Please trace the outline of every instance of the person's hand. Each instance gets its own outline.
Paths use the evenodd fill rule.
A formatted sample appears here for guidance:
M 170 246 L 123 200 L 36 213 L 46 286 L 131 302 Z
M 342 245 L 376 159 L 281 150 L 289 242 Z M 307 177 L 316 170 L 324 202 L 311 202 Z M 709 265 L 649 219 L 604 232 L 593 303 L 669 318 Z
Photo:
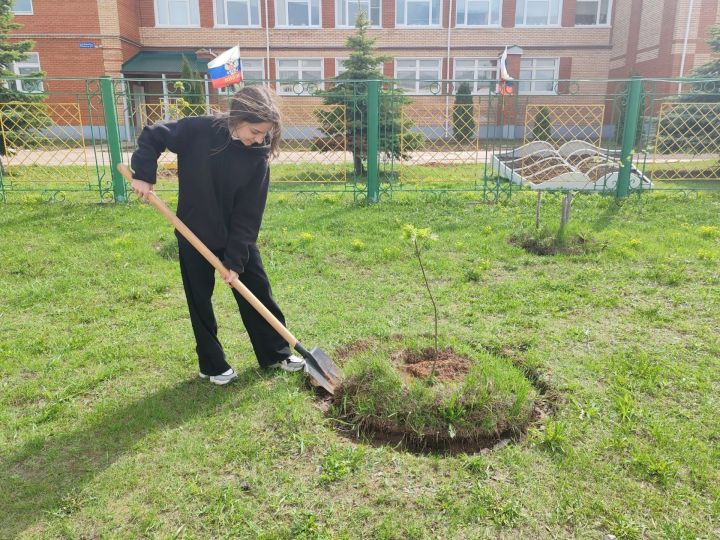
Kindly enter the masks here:
M 239 277 L 238 273 L 232 270 L 228 270 L 228 273 L 224 276 L 223 277 L 223 281 L 228 284 L 229 284 L 233 281 Z
M 133 179 L 131 186 L 132 189 L 138 197 L 138 198 L 147 202 L 149 195 L 153 188 L 153 184 L 137 179 Z

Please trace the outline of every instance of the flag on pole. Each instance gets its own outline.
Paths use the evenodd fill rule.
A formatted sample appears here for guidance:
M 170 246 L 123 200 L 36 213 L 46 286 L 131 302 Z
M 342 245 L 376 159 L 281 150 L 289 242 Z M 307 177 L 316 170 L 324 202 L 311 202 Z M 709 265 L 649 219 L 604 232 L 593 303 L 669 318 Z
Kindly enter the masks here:
M 496 91 L 502 95 L 509 95 L 513 94 L 513 78 L 509 76 L 506 65 L 507 59 L 507 46 L 506 46 L 498 61 L 498 76 L 499 82 L 497 86 Z
M 214 59 L 208 63 L 208 73 L 214 89 L 220 89 L 241 82 L 243 78 L 239 46 L 235 46 L 219 55 Z

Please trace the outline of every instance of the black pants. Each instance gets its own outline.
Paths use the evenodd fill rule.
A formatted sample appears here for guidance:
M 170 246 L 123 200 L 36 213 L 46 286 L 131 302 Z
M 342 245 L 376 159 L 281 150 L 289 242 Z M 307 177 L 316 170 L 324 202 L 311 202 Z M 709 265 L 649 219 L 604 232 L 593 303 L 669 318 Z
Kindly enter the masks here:
M 181 273 L 195 338 L 200 370 L 204 375 L 218 375 L 231 368 L 225 358 L 223 348 L 217 337 L 217 325 L 211 300 L 215 282 L 215 269 L 189 243 L 179 240 L 179 257 Z M 290 356 L 291 352 L 288 344 L 233 287 L 233 292 L 245 327 L 248 333 L 260 367 L 266 367 Z M 262 264 L 260 255 L 256 246 L 251 246 L 249 259 L 239 280 L 285 325 L 284 316 L 272 297 L 270 284 Z M 222 260 L 224 250 L 212 250 Z

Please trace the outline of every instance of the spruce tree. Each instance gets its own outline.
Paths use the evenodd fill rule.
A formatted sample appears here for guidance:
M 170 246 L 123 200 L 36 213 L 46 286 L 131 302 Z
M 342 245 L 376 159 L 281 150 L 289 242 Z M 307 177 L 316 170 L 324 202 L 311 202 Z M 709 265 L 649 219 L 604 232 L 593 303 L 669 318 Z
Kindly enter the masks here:
M 35 44 L 31 41 L 27 40 L 13 42 L 9 41 L 11 31 L 22 27 L 14 21 L 14 14 L 12 10 L 13 0 L 0 0 L 0 75 L 6 79 L 0 86 L 0 110 L 2 110 L 2 128 L 6 137 L 0 137 L 0 155 L 7 154 L 6 141 L 13 146 L 25 146 L 31 138 L 27 137 L 29 131 L 35 128 L 41 128 L 50 122 L 44 107 L 33 108 L 29 113 L 21 108 L 4 105 L 11 102 L 33 103 L 42 101 L 46 96 L 41 93 L 34 93 L 18 90 L 18 82 L 7 78 L 19 78 L 11 69 L 12 63 L 24 60 Z M 42 73 L 32 73 L 21 78 L 34 79 L 42 77 Z M 20 88 L 24 89 L 35 83 L 33 82 L 24 86 L 20 82 Z
M 678 103 L 689 103 L 689 105 L 675 107 L 663 116 L 660 128 L 661 137 L 655 142 L 659 153 L 678 153 L 699 154 L 717 150 L 720 137 L 720 125 L 717 121 L 717 105 L 720 101 L 720 23 L 709 28 L 710 37 L 708 41 L 715 57 L 693 71 L 694 81 L 687 86 L 691 91 L 676 97 Z
M 470 82 L 464 81 L 458 86 L 453 111 L 453 138 L 456 142 L 461 143 L 471 142 L 475 138 L 476 122 L 474 116 L 473 98 L 471 91 Z
M 366 131 L 368 102 L 367 95 L 367 80 L 381 80 L 385 79 L 378 66 L 391 58 L 376 53 L 374 47 L 376 40 L 366 35 L 370 24 L 366 14 L 360 11 L 356 23 L 357 32 L 346 40 L 346 47 L 351 50 L 350 57 L 343 62 L 346 71 L 334 78 L 331 88 L 316 93 L 323 97 L 324 104 L 338 106 L 328 110 L 316 110 L 315 114 L 326 137 L 333 139 L 344 138 L 348 147 L 353 154 L 353 165 L 355 174 L 360 176 L 365 174 L 365 165 L 367 158 L 367 135 Z M 401 150 L 409 150 L 416 144 L 417 136 L 411 133 L 412 122 L 402 120 L 401 107 L 409 101 L 398 90 L 381 85 L 379 112 L 379 135 L 378 146 L 379 152 L 387 157 L 401 158 Z

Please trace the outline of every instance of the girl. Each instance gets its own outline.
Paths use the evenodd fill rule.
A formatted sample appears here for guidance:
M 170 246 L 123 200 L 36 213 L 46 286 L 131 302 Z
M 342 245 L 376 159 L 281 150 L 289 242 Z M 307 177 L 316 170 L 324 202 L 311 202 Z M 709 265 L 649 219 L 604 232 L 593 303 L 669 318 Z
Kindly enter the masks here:
M 166 149 L 177 154 L 179 187 L 177 215 L 220 259 L 231 272 L 223 279 L 228 284 L 238 277 L 263 304 L 285 325 L 284 316 L 272 297 L 270 284 L 264 270 L 256 243 L 266 202 L 269 182 L 269 159 L 278 155 L 281 131 L 280 113 L 271 91 L 261 86 L 248 86 L 236 93 L 231 101 L 229 112 L 221 116 L 188 117 L 175 122 L 157 123 L 143 129 L 130 162 L 134 171 L 132 189 L 141 199 L 145 199 L 156 182 L 158 156 Z M 199 363 L 199 376 L 219 385 L 227 384 L 238 376 L 227 361 L 217 334 L 217 325 L 211 301 L 215 279 L 214 268 L 177 232 L 180 268 L 194 335 Z M 304 368 L 304 359 L 291 355 L 289 346 L 277 332 L 233 289 L 242 319 L 261 367 L 298 371 Z

